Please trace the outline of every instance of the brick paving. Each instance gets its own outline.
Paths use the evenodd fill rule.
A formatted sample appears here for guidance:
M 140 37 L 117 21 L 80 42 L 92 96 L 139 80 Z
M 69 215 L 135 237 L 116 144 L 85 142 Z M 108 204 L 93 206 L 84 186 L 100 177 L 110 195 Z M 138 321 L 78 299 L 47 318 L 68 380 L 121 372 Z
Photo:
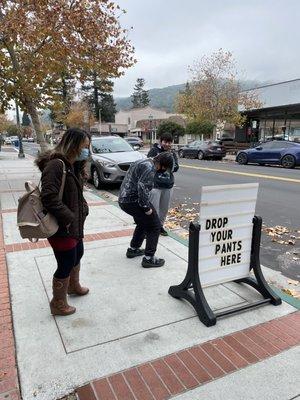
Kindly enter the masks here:
M 0 400 L 15 400 L 20 399 L 20 395 L 18 379 L 15 341 L 14 338 L 12 318 L 12 313 L 10 301 L 10 297 L 8 275 L 5 252 L 5 247 L 2 226 L 2 216 L 0 212 Z
M 88 205 L 91 206 L 102 206 L 107 205 L 107 202 L 103 201 L 98 201 L 94 202 L 88 202 Z M 17 208 L 13 208 L 9 209 L 5 209 L 1 211 L 3 213 L 1 214 L 13 213 L 17 212 Z M 25 190 L 21 191 L 24 192 L 24 191 Z
M 92 234 L 86 234 L 84 238 L 84 242 L 88 242 L 100 240 L 109 239 L 127 236 L 131 236 L 133 232 L 133 229 L 124 229 L 122 230 L 110 231 Z M 43 248 L 50 247 L 48 240 L 40 240 L 34 243 L 30 242 L 18 243 L 8 244 L 10 245 L 4 245 L 5 252 L 8 253 L 22 251 L 37 249 Z
M 286 316 L 219 338 L 201 344 L 163 357 L 112 375 L 95 380 L 77 390 L 77 395 L 80 400 L 165 400 L 182 393 L 256 363 L 300 344 L 300 312 L 296 312 Z

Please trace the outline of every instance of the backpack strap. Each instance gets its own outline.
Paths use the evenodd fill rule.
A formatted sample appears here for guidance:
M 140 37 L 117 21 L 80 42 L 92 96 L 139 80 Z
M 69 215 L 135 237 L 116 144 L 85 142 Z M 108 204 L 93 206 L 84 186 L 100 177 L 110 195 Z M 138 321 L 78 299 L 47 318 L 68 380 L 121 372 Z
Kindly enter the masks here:
M 63 172 L 61 185 L 59 193 L 59 199 L 62 200 L 64 190 L 65 186 L 66 174 L 67 173 L 65 164 L 63 160 L 59 159 L 62 162 L 63 166 Z

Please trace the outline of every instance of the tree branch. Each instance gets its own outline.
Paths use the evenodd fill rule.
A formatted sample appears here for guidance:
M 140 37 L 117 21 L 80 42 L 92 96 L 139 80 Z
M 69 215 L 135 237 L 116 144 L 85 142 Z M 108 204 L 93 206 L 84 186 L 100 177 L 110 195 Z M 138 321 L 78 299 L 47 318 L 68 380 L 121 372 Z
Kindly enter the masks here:
M 49 37 L 48 34 L 34 50 L 32 50 L 31 54 L 32 56 L 36 54 L 44 45 L 50 43 L 52 39 L 52 37 Z

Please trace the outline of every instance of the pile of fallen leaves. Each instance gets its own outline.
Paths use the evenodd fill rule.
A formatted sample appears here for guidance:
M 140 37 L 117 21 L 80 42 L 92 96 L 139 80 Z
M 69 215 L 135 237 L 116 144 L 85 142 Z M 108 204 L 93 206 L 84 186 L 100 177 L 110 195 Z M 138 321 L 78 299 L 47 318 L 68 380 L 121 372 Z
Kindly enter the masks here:
M 193 203 L 193 206 L 188 206 L 191 208 L 187 208 L 187 204 L 183 203 L 169 210 L 166 223 L 165 222 L 165 227 L 170 230 L 178 229 L 182 227 L 187 228 L 190 222 L 192 222 L 196 220 L 199 216 L 199 203 Z
M 286 227 L 278 225 L 274 227 L 269 227 L 263 226 L 262 231 L 267 235 L 271 237 L 272 237 L 272 242 L 275 242 L 280 244 L 289 245 L 295 245 L 296 241 L 296 240 L 300 240 L 300 230 L 291 230 Z
M 300 300 L 300 282 L 296 280 L 289 279 L 288 282 L 292 287 L 293 288 L 283 288 L 281 289 L 283 292 Z

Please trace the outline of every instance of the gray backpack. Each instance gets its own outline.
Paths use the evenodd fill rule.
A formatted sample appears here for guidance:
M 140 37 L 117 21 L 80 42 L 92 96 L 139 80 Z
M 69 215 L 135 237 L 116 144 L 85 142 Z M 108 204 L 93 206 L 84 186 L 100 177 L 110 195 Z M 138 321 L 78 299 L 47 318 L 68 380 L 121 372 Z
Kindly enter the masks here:
M 32 242 L 37 242 L 38 239 L 50 237 L 56 233 L 59 227 L 57 222 L 54 216 L 47 212 L 46 213 L 41 200 L 41 195 L 39 186 L 28 180 L 25 184 L 26 193 L 18 199 L 17 220 L 17 225 L 19 229 L 21 237 L 24 239 L 28 239 Z M 59 199 L 62 200 L 65 184 L 66 174 L 66 170 L 64 162 L 60 160 L 63 164 L 63 173 L 61 185 L 59 193 Z

